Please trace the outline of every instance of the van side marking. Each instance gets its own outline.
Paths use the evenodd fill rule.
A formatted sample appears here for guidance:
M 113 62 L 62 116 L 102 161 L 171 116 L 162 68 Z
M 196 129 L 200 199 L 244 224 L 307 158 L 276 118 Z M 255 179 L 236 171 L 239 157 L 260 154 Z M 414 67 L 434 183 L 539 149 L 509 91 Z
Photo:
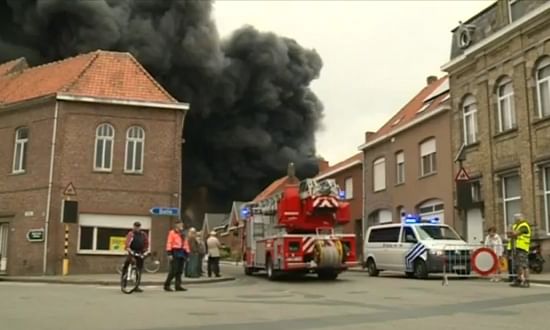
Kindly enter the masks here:
M 406 254 L 405 257 L 406 267 L 407 271 L 413 271 L 413 262 L 416 258 L 424 253 L 428 250 L 422 243 L 419 242 L 414 245 L 411 248 Z

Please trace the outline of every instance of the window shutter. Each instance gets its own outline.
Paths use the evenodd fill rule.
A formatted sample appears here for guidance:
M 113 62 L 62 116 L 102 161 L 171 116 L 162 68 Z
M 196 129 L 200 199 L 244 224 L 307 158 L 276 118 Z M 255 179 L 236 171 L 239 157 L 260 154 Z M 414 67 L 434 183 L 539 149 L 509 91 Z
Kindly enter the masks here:
M 420 148 L 421 156 L 425 156 L 436 152 L 436 143 L 435 139 L 431 139 L 427 141 L 426 141 L 423 143 L 422 143 Z

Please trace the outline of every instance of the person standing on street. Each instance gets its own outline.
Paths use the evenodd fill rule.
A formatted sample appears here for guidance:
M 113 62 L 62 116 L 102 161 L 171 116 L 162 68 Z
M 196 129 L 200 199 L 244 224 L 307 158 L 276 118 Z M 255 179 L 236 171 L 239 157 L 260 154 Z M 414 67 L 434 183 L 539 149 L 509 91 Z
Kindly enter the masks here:
M 208 263 L 207 267 L 208 277 L 211 277 L 212 273 L 214 273 L 216 277 L 220 277 L 219 260 L 220 262 L 220 252 L 221 244 L 216 236 L 216 232 L 212 231 L 209 238 L 207 239 Z
M 133 229 L 127 234 L 125 242 L 125 249 L 128 253 L 128 255 L 123 268 L 123 276 L 125 275 L 128 267 L 132 259 L 135 258 L 136 262 L 136 266 L 141 272 L 143 269 L 144 259 L 136 256 L 134 258 L 130 253 L 133 252 L 138 254 L 142 254 L 146 252 L 149 247 L 149 243 L 148 236 L 145 232 L 141 230 L 141 223 L 136 221 L 133 225 Z M 133 292 L 144 292 L 138 286 Z
M 203 276 L 204 274 L 203 262 L 205 258 L 206 252 L 206 244 L 202 232 L 199 232 L 197 236 L 197 238 L 199 245 L 199 257 L 200 261 L 199 268 L 200 276 Z
M 497 270 L 493 275 L 490 281 L 493 282 L 498 282 L 500 279 L 500 265 L 502 261 L 503 255 L 503 249 L 504 251 L 502 240 L 500 236 L 496 233 L 496 227 L 493 226 L 488 229 L 488 234 L 485 240 L 485 246 L 491 249 L 497 255 L 499 262 L 499 266 Z
M 511 286 L 520 287 L 528 287 L 528 256 L 530 247 L 531 235 L 531 227 L 521 212 L 514 215 L 515 221 L 511 231 L 507 234 L 511 238 L 507 249 L 512 250 L 514 265 L 516 269 L 517 278 L 515 282 L 511 284 Z
M 175 228 L 171 230 L 168 234 L 166 246 L 166 250 L 168 254 L 168 258 L 170 263 L 170 269 L 166 280 L 164 284 L 164 291 L 173 291 L 170 287 L 173 279 L 175 279 L 175 291 L 186 291 L 186 289 L 181 286 L 183 270 L 186 256 L 189 250 L 187 241 L 184 236 L 183 231 L 183 224 L 181 220 L 177 220 L 175 224 Z

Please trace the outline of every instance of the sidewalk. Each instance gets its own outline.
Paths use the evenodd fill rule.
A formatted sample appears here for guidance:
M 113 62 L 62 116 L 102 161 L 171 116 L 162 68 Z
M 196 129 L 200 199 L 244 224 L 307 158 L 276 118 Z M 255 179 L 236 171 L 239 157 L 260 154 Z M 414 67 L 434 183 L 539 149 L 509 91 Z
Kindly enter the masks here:
M 88 275 L 49 276 L 0 276 L 0 281 L 13 282 L 41 283 L 62 284 L 94 285 L 115 286 L 121 285 L 120 284 L 119 274 L 90 274 Z M 183 278 L 182 284 L 186 285 L 193 284 L 204 284 L 236 280 L 231 276 L 223 276 L 218 278 L 214 277 L 210 278 L 206 277 L 196 278 Z M 145 273 L 142 278 L 141 285 L 144 286 L 154 286 L 163 285 L 167 275 L 166 273 L 157 273 L 153 274 Z
M 540 274 L 530 274 L 530 281 L 531 283 L 540 284 L 550 284 L 550 272 L 544 272 Z M 351 268 L 347 271 L 365 273 L 365 276 L 368 276 L 366 271 L 359 267 L 355 268 Z

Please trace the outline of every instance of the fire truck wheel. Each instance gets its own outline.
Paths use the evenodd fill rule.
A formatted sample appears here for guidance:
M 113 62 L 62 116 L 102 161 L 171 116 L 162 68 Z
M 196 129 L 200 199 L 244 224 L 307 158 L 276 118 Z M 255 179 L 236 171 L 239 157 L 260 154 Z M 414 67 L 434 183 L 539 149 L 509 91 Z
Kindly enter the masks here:
M 273 262 L 271 256 L 268 256 L 266 262 L 267 267 L 266 268 L 267 272 L 267 276 L 269 280 L 273 281 L 277 279 L 277 275 L 275 269 L 274 271 Z

